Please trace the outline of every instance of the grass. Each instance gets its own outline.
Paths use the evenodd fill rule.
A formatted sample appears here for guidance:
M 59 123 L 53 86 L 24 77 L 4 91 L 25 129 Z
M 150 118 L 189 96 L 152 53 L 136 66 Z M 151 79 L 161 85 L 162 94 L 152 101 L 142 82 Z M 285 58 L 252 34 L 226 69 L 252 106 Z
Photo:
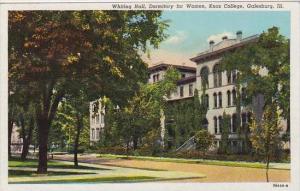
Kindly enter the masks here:
M 8 171 L 9 177 L 24 177 L 22 176 L 30 177 L 34 177 L 39 176 L 35 171 L 23 170 L 10 170 Z M 67 175 L 71 175 L 88 174 L 95 174 L 97 173 L 81 172 L 74 172 L 58 171 L 48 171 L 47 174 L 47 176 L 52 176 Z
M 142 181 L 153 180 L 157 179 L 156 177 L 146 176 L 129 176 L 131 177 L 125 176 L 116 176 L 114 177 L 103 177 L 85 178 L 67 179 L 51 180 L 39 181 L 35 181 L 17 182 L 12 182 L 15 183 L 21 183 L 32 184 L 36 184 L 59 183 L 88 183 L 107 182 L 129 182 Z
M 109 170 L 109 169 L 93 167 L 78 165 L 80 166 L 76 167 L 72 164 L 66 164 L 61 162 L 55 161 L 48 161 L 48 168 L 56 168 L 73 169 L 81 169 L 98 170 Z M 24 167 L 37 168 L 38 166 L 38 161 L 35 159 L 28 159 L 24 161 L 21 160 L 17 158 L 14 158 L 9 160 L 9 167 Z
M 162 162 L 170 162 L 185 163 L 196 164 L 215 165 L 223 166 L 238 167 L 257 168 L 261 168 L 263 169 L 267 167 L 264 163 L 252 162 L 229 161 L 210 160 L 200 159 L 190 159 L 176 158 L 160 157 L 140 156 L 130 156 L 124 155 L 104 154 L 100 154 L 96 157 L 102 158 L 115 159 L 123 159 L 132 160 L 130 159 L 139 160 L 144 160 Z M 269 168 L 272 169 L 272 167 Z

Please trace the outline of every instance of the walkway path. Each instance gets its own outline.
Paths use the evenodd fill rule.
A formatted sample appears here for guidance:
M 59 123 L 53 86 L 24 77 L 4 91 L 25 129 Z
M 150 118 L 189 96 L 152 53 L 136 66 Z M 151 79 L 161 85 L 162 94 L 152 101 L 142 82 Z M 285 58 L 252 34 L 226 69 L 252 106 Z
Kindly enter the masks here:
M 176 180 L 176 182 L 240 182 L 266 182 L 265 169 L 253 168 L 239 167 L 219 166 L 215 165 L 195 164 L 168 162 L 146 161 L 139 160 L 111 159 L 97 158 L 95 154 L 91 155 L 83 155 L 79 156 L 79 160 L 82 162 L 114 166 L 129 167 L 138 168 L 155 169 L 162 170 L 175 171 L 183 173 L 197 173 L 206 174 L 205 178 L 190 179 L 180 180 Z M 271 182 L 290 182 L 290 170 L 269 169 L 269 177 Z M 62 156 L 55 156 L 55 159 L 69 160 L 73 160 L 72 155 L 66 155 Z

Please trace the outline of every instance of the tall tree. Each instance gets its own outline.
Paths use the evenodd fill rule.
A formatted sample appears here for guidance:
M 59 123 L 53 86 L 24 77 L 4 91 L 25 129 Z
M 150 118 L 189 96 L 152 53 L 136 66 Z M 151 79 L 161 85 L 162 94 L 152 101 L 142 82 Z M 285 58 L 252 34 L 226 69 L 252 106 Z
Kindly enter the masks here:
M 235 83 L 235 88 L 237 93 L 236 110 L 236 125 L 238 128 L 238 132 L 245 146 L 244 151 L 246 151 L 249 146 L 249 142 L 248 131 L 241 126 L 241 88 L 246 86 L 244 94 L 248 96 L 243 98 L 243 102 L 247 105 L 252 102 L 252 98 L 263 95 L 264 103 L 261 107 L 264 108 L 270 105 L 274 104 L 278 105 L 281 117 L 287 120 L 287 127 L 286 131 L 289 135 L 290 113 L 290 85 L 290 68 L 289 45 L 289 40 L 280 33 L 278 27 L 272 27 L 260 35 L 255 43 L 251 43 L 233 52 L 229 53 L 222 58 L 221 63 L 222 69 L 228 71 L 237 71 L 237 79 Z M 256 116 L 257 118 L 261 118 L 263 116 Z
M 247 103 L 251 102 L 253 97 L 260 94 L 264 96 L 265 103 L 264 106 L 272 104 L 275 100 L 281 111 L 281 116 L 287 120 L 289 124 L 290 112 L 290 104 L 289 100 L 290 94 L 290 72 L 289 41 L 287 38 L 280 34 L 278 27 L 272 27 L 260 35 L 257 41 L 233 52 L 229 53 L 222 58 L 221 63 L 223 70 L 231 71 L 236 70 L 238 71 L 237 91 L 239 92 L 242 85 L 247 85 L 246 91 L 247 99 Z M 289 131 L 289 125 L 288 127 L 287 131 Z
M 146 64 L 141 60 L 139 52 L 147 50 L 148 45 L 152 46 L 156 48 L 165 36 L 163 32 L 167 25 L 160 19 L 161 11 L 10 11 L 9 16 L 9 79 L 21 84 L 32 84 L 32 92 L 36 100 L 36 116 L 39 139 L 39 158 L 38 173 L 47 173 L 47 147 L 49 131 L 57 110 L 59 104 L 65 95 L 68 93 L 70 84 L 75 80 L 80 80 L 88 87 L 87 90 L 98 90 L 94 96 L 106 95 L 121 103 L 125 97 L 132 95 L 132 88 L 137 88 L 136 81 L 141 80 L 141 76 L 146 73 Z M 119 95 L 116 92 L 122 93 L 122 97 L 113 95 Z

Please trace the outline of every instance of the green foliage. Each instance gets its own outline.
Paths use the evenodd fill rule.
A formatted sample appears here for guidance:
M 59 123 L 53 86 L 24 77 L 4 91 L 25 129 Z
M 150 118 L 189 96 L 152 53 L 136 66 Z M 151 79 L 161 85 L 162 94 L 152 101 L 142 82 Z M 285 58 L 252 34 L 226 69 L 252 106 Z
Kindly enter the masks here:
M 251 125 L 250 123 L 251 135 L 251 140 L 255 153 L 262 155 L 271 156 L 275 154 L 275 151 L 281 148 L 281 140 L 280 133 L 281 127 L 279 123 L 279 116 L 276 109 L 276 105 L 272 105 L 270 106 L 268 105 L 265 109 L 263 117 L 263 121 L 259 122 L 255 119 L 253 119 Z
M 47 169 L 47 149 L 48 135 L 59 105 L 65 96 L 76 95 L 76 85 L 80 85 L 81 93 L 89 93 L 88 99 L 92 100 L 105 95 L 109 97 L 117 104 L 124 105 L 129 97 L 133 96 L 138 87 L 136 82 L 145 82 L 147 78 L 147 66 L 141 58 L 140 53 L 145 52 L 150 46 L 157 48 L 160 42 L 166 37 L 164 31 L 168 25 L 160 19 L 161 11 L 10 11 L 8 18 L 9 40 L 8 44 L 9 70 L 9 83 L 14 85 L 9 87 L 19 87 L 8 91 L 21 91 L 25 89 L 30 89 L 30 97 L 34 97 L 36 118 L 39 137 L 39 152 L 40 164 L 38 168 L 38 173 L 45 173 Z M 74 105 L 84 105 L 79 98 L 79 103 Z M 78 121 L 82 124 L 82 120 Z
M 230 147 L 229 149 L 230 144 L 229 139 L 230 123 L 231 119 L 230 115 L 227 115 L 224 111 L 223 115 L 222 120 L 221 130 L 220 128 L 221 133 L 221 137 L 220 144 L 218 152 L 226 154 L 230 152 Z
M 203 129 L 199 130 L 195 135 L 195 137 L 196 149 L 197 149 L 203 152 L 204 156 L 205 154 L 212 145 L 213 144 L 214 136 L 215 135 L 210 134 L 207 129 Z
M 133 149 L 136 150 L 140 146 L 146 147 L 153 151 L 153 153 L 157 152 L 157 146 L 156 142 L 160 139 L 160 125 L 161 111 L 165 109 L 165 104 L 166 102 L 165 97 L 176 88 L 176 82 L 179 78 L 179 74 L 177 70 L 173 68 L 169 68 L 166 72 L 163 80 L 152 84 L 140 84 L 140 90 L 127 102 L 126 106 L 118 108 L 111 102 L 107 105 L 106 126 L 103 140 L 101 144 L 102 146 L 107 145 L 111 146 L 120 145 L 126 146 L 128 151 L 131 142 L 133 142 Z M 155 141 L 151 144 L 149 143 L 155 139 Z M 110 141 L 111 136 L 114 140 Z
M 259 37 L 257 43 L 252 43 L 246 46 L 245 47 L 229 53 L 222 58 L 221 63 L 222 69 L 227 71 L 238 70 L 238 79 L 237 84 L 241 85 L 245 84 L 247 85 L 246 94 L 248 97 L 247 103 L 252 102 L 252 97 L 261 94 L 264 96 L 265 101 L 265 105 L 270 105 L 275 100 L 278 104 L 279 107 L 282 112 L 281 114 L 285 119 L 289 119 L 289 111 L 290 105 L 289 101 L 290 93 L 290 73 L 289 40 L 279 33 L 279 28 L 273 27 L 264 32 Z
M 200 97 L 197 89 L 195 89 L 193 99 L 180 100 L 180 102 L 176 102 L 176 101 L 168 103 L 165 110 L 166 120 L 166 130 L 167 128 L 166 135 L 166 141 L 167 139 L 169 149 L 173 147 L 177 148 L 181 145 L 198 131 L 205 128 L 203 125 L 203 123 L 206 118 L 207 111 L 207 107 L 205 101 L 205 87 L 202 92 L 202 100 L 200 103 Z

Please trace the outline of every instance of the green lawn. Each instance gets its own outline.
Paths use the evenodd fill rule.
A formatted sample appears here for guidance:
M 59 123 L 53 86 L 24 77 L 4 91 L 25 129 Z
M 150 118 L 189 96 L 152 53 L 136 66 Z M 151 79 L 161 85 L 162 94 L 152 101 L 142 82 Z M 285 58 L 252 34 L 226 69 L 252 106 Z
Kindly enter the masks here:
M 264 163 L 254 162 L 231 161 L 208 160 L 202 159 L 190 159 L 176 158 L 160 157 L 140 156 L 129 156 L 123 155 L 105 154 L 100 154 L 96 157 L 102 158 L 115 159 L 123 159 L 132 160 L 130 159 L 139 160 L 144 160 L 162 162 L 172 162 L 185 163 L 198 164 L 215 165 L 224 166 L 239 167 L 258 168 L 266 168 L 266 166 Z
M 72 164 L 66 164 L 62 162 L 52 161 L 48 161 L 48 168 L 56 168 L 73 169 L 82 169 L 99 170 L 110 170 L 108 169 L 100 168 L 85 166 L 80 165 L 77 167 L 76 167 Z M 28 159 L 24 161 L 21 160 L 17 158 L 14 158 L 9 160 L 9 167 L 26 167 L 37 168 L 38 166 L 38 161 L 34 159 Z

